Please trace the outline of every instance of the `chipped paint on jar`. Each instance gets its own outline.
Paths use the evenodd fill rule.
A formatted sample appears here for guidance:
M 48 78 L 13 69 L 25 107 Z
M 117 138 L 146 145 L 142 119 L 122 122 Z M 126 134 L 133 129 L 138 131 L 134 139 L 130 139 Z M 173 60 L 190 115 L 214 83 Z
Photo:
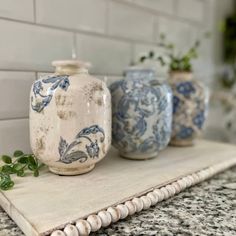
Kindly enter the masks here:
M 133 69 L 126 72 L 126 78 L 111 84 L 110 89 L 112 97 L 112 143 L 119 151 L 121 156 L 133 159 L 148 159 L 157 156 L 158 152 L 166 147 L 170 139 L 172 118 L 172 93 L 168 85 L 159 83 L 155 78 L 154 72 L 151 70 Z
M 110 93 L 105 83 L 100 80 L 93 77 L 89 74 L 85 63 L 73 60 L 67 61 L 56 61 L 52 63 L 56 68 L 55 74 L 51 75 L 41 76 L 32 86 L 30 97 L 30 138 L 32 150 L 36 157 L 48 166 L 51 172 L 62 175 L 75 175 L 85 173 L 93 169 L 96 163 L 105 157 L 108 151 L 111 141 L 111 98 Z
M 207 114 L 208 106 L 208 97 L 209 97 L 207 88 L 201 83 L 193 79 L 193 74 L 188 72 L 171 72 L 169 84 L 170 83 L 173 93 L 173 114 L 172 133 L 171 140 L 170 144 L 177 146 L 189 146 L 194 144 L 194 141 L 202 132 Z

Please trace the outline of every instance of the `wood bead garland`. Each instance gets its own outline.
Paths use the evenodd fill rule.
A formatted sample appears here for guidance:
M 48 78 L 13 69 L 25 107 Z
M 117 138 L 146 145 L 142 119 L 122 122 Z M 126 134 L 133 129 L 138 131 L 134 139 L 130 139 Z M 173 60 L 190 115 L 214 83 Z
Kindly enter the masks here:
M 90 234 L 90 232 L 95 232 L 101 228 L 99 227 L 106 227 L 112 223 L 116 222 L 120 219 L 125 219 L 128 215 L 132 215 L 136 212 L 147 209 L 159 202 L 170 197 L 175 195 L 187 188 L 198 183 L 207 179 L 215 174 L 219 172 L 224 168 L 227 168 L 236 163 L 232 161 L 231 163 L 218 164 L 208 168 L 189 175 L 181 178 L 174 182 L 160 188 L 157 188 L 150 192 L 144 195 L 139 197 L 135 197 L 132 199 L 127 201 L 123 204 L 119 204 L 114 207 L 110 207 L 106 210 L 99 211 L 97 215 L 92 215 L 88 216 L 87 220 L 79 220 L 76 222 L 76 226 L 69 224 L 64 228 L 64 232 L 61 230 L 56 230 L 51 233 L 51 236 L 86 236 Z

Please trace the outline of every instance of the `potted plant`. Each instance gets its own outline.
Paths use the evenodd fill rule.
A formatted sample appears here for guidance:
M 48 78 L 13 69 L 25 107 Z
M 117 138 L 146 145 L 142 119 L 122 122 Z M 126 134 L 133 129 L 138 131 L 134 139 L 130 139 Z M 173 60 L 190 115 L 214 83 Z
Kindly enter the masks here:
M 204 122 L 206 118 L 208 99 L 208 95 L 206 87 L 201 83 L 193 78 L 192 60 L 197 58 L 197 50 L 200 45 L 200 41 L 196 40 L 191 48 L 184 53 L 176 53 L 175 45 L 171 43 L 167 43 L 165 35 L 161 35 L 159 46 L 165 49 L 166 52 L 164 56 L 155 56 L 155 52 L 150 52 L 148 56 L 144 56 L 140 58 L 140 62 L 143 62 L 148 59 L 158 60 L 163 66 L 168 64 L 169 70 L 169 83 L 173 91 L 173 111 L 172 132 L 170 144 L 177 146 L 189 146 L 194 144 L 194 140 L 201 134 Z M 206 32 L 205 37 L 209 36 Z

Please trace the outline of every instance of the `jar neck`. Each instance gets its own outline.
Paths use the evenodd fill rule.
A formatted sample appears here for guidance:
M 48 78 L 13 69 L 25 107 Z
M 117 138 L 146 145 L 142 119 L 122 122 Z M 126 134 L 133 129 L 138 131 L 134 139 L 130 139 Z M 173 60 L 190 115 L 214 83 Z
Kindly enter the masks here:
M 55 73 L 59 75 L 70 75 L 79 74 L 83 73 L 88 74 L 88 70 L 85 68 L 78 67 L 74 66 L 57 66 L 55 70 Z
M 170 80 L 175 81 L 189 81 L 193 80 L 193 74 L 192 72 L 178 71 L 171 71 L 170 74 Z

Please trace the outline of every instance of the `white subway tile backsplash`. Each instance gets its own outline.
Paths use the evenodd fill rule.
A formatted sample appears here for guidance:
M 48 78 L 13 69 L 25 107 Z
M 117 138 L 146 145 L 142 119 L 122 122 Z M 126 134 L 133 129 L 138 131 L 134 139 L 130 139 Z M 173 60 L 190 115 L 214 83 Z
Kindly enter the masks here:
M 192 20 L 202 22 L 205 18 L 205 1 L 203 0 L 178 0 L 177 11 L 178 16 L 186 18 Z
M 66 0 L 68 1 L 62 0 L 36 0 L 36 19 L 37 23 L 50 25 L 62 27 L 70 29 L 79 29 L 103 33 L 105 32 L 107 3 L 106 0 Z
M 108 26 L 110 34 L 126 38 L 141 40 L 149 41 L 153 41 L 153 26 L 154 22 L 153 17 L 152 15 L 140 9 L 131 7 L 133 6 L 124 5 L 120 3 L 116 2 L 110 2 Z
M 0 46 L 0 69 L 30 70 L 40 70 L 38 71 L 46 70 L 44 71 L 52 70 L 51 61 L 57 59 L 64 59 L 71 58 L 73 43 L 73 34 L 68 32 L 64 32 L 59 30 L 50 29 L 33 25 L 24 24 L 2 20 L 0 20 L 1 41 Z
M 8 18 L 25 21 L 33 22 L 34 20 L 34 13 L 33 0 L 0 0 L 0 17 Z
M 30 143 L 29 138 L 29 120 L 27 119 L 20 119 L 18 120 L 8 120 L 0 121 L 0 155 L 3 154 L 13 154 L 14 151 L 19 149 L 25 152 L 26 153 L 31 153 Z
M 77 53 L 78 57 L 84 60 L 90 61 L 92 64 L 91 72 L 101 74 L 122 74 L 123 69 L 130 65 L 131 59 L 131 48 L 130 44 L 125 42 L 106 38 L 100 37 L 91 36 L 87 36 L 79 34 L 76 35 Z
M 136 0 L 133 2 L 141 6 L 144 6 L 152 10 L 155 10 L 161 12 L 172 14 L 174 11 L 174 1 L 176 0 Z
M 1 83 L 0 90 L 0 120 L 2 119 L 17 118 L 23 118 L 28 117 L 29 107 L 29 97 L 30 89 L 32 84 L 35 79 L 35 73 L 25 72 L 7 72 L 1 71 L 0 74 L 0 85 Z
M 155 51 L 157 55 L 163 55 L 163 49 L 154 45 L 159 39 L 160 33 L 165 33 L 169 42 L 173 42 L 180 51 L 188 48 L 199 35 L 199 23 L 207 22 L 200 30 L 204 31 L 212 25 L 208 22 L 214 21 L 212 13 L 206 14 L 206 4 L 215 0 L 80 0 L 0 0 L 0 30 L 1 34 L 0 47 L 0 80 L 1 84 L 0 93 L 0 153 L 11 153 L 16 149 L 22 149 L 26 152 L 30 152 L 28 116 L 29 100 L 29 91 L 34 78 L 44 74 L 39 72 L 52 72 L 51 61 L 59 59 L 71 59 L 72 52 L 76 51 L 79 59 L 91 62 L 93 66 L 90 73 L 105 81 L 108 86 L 113 82 L 121 78 L 122 71 L 129 66 L 132 60 L 137 63 L 140 56 L 147 54 L 151 50 Z M 214 67 L 212 63 L 213 54 L 210 46 L 211 42 L 203 42 L 203 46 L 199 51 L 200 57 L 193 64 L 196 71 L 196 77 L 206 81 L 213 75 Z M 157 63 L 147 61 L 145 66 L 154 68 L 157 72 L 159 79 L 162 74 L 165 79 L 169 68 L 162 67 Z
M 156 41 L 159 42 L 160 40 L 160 34 L 165 34 L 167 42 L 174 43 L 178 49 L 179 50 L 186 50 L 187 47 L 188 49 L 191 44 L 192 46 L 194 36 L 193 33 L 192 27 L 187 23 L 170 19 L 169 18 L 159 17 L 158 20 L 157 29 L 158 33 L 156 35 Z

